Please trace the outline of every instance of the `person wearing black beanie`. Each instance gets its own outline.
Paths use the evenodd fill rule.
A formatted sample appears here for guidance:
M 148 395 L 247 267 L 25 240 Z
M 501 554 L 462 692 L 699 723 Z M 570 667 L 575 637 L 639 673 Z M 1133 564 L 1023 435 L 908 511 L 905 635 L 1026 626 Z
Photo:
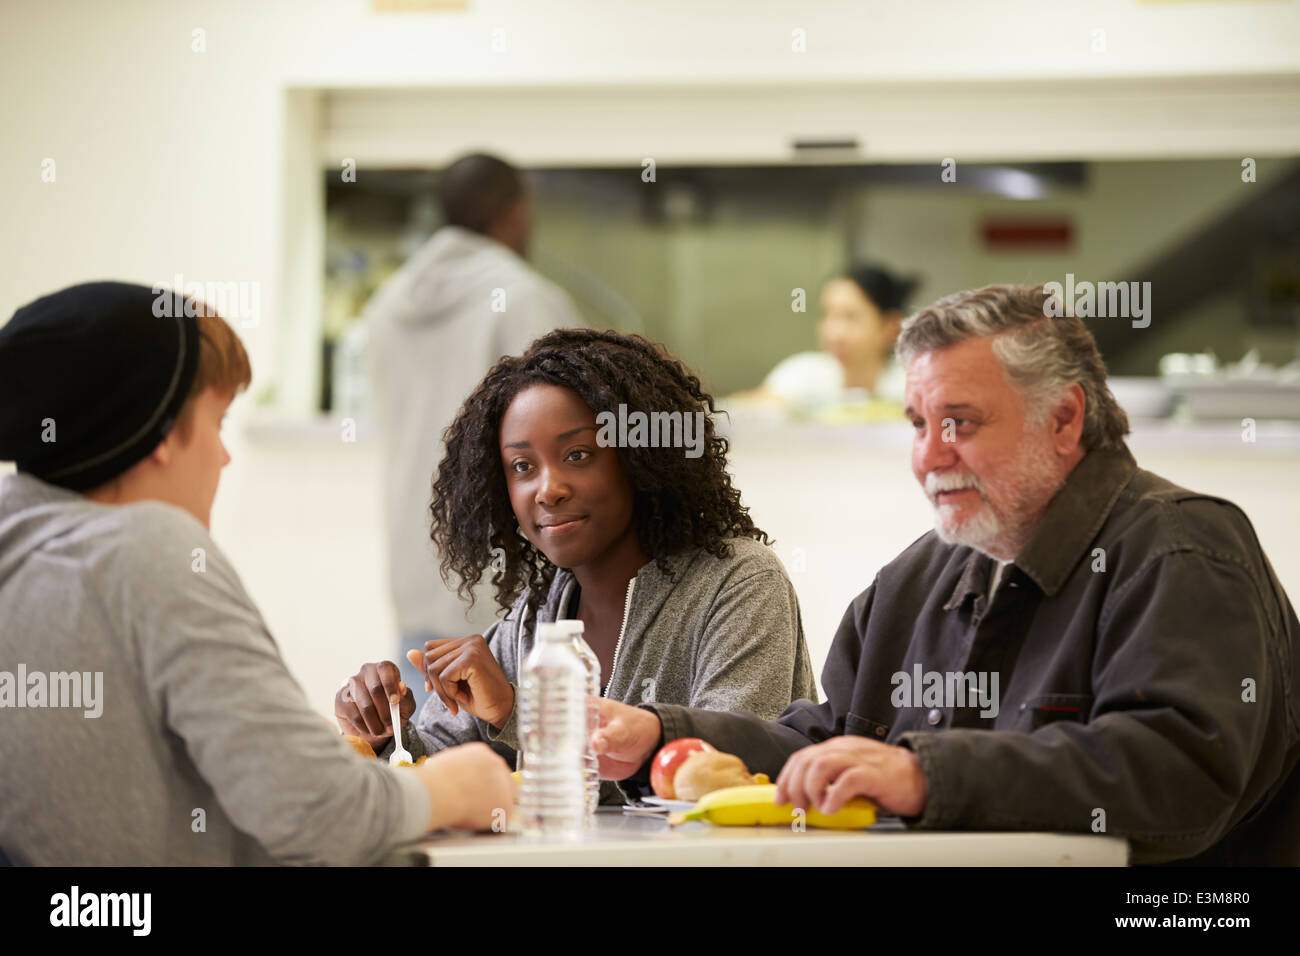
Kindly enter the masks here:
M 146 456 L 170 433 L 195 376 L 199 356 L 198 323 L 193 310 L 177 294 L 119 282 L 91 282 L 46 295 L 17 310 L 10 321 L 0 329 L 0 460 L 15 461 L 18 470 L 71 490 L 85 491 L 114 478 Z
M 231 401 L 252 380 L 247 354 L 230 326 L 202 303 L 162 288 L 106 281 L 83 283 L 42 297 L 19 309 L 0 331 L 0 461 L 14 461 L 17 471 L 108 504 L 157 499 L 182 507 L 206 527 L 221 470 L 230 459 L 220 438 L 220 424 Z
M 156 288 L 98 281 L 52 293 L 20 309 L 0 331 L 0 459 L 16 462 L 18 473 L 0 476 L 0 800 L 0 860 L 22 865 L 171 865 L 376 862 L 393 847 L 440 826 L 489 829 L 493 808 L 509 804 L 514 789 L 506 763 L 482 743 L 449 749 L 408 772 L 362 759 L 312 710 L 231 564 L 207 531 L 209 512 L 228 455 L 220 438 L 220 419 L 251 376 L 247 355 L 231 327 L 202 304 Z

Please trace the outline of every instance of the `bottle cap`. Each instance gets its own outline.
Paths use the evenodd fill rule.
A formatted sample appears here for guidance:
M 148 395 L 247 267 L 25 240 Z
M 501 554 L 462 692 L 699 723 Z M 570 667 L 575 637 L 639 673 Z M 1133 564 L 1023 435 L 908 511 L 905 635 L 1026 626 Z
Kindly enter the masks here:
M 542 622 L 537 625 L 537 636 L 539 640 L 544 642 L 553 641 L 568 641 L 572 639 L 572 635 L 569 630 L 561 626 L 562 622 Z
M 582 621 L 575 619 L 566 619 L 560 621 L 554 622 L 554 626 L 561 629 L 568 637 L 576 636 L 581 637 L 584 633 L 584 625 Z

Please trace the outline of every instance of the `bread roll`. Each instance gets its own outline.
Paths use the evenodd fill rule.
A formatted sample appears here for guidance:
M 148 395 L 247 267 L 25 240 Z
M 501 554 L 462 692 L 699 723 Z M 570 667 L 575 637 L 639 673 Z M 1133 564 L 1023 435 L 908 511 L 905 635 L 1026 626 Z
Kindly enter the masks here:
M 741 759 L 734 755 L 718 752 L 697 752 L 690 755 L 679 767 L 673 781 L 676 799 L 694 801 L 713 791 L 730 787 L 751 785 L 755 780 Z

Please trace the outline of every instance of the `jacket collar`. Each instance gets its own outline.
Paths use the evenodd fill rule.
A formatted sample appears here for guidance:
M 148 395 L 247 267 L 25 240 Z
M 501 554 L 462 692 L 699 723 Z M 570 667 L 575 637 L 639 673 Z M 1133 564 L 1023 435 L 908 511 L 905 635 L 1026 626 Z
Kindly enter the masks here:
M 1120 493 L 1137 470 L 1136 462 L 1126 445 L 1117 449 L 1090 451 L 1074 468 L 1063 486 L 1051 500 L 1030 541 L 1015 558 L 1013 564 L 1027 575 L 1049 597 L 1056 595 L 1111 512 Z M 994 563 L 990 556 L 972 549 L 961 576 L 943 610 L 950 610 L 960 606 L 968 596 L 986 594 Z

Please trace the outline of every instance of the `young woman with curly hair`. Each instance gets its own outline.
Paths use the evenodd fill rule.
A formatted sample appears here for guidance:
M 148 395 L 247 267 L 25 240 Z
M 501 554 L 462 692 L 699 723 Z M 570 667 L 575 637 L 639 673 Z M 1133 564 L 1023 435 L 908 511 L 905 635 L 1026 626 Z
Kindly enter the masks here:
M 433 691 L 411 729 L 414 701 L 392 661 L 365 665 L 338 693 L 335 713 L 343 730 L 369 740 L 377 752 L 392 745 L 388 696 L 402 693 L 403 742 L 415 757 L 466 741 L 485 740 L 510 759 L 519 746 L 516 710 L 519 667 L 533 646 L 538 623 L 576 617 L 600 663 L 605 696 L 629 703 L 660 701 L 775 718 L 796 698 L 818 699 L 794 590 L 764 533 L 752 521 L 726 469 L 727 441 L 713 430 L 714 401 L 687 368 L 646 339 L 607 331 L 564 329 L 542 336 L 522 356 L 502 358 L 472 394 L 445 435 L 446 451 L 432 486 L 432 537 L 441 555 L 444 579 L 459 578 L 459 592 L 472 602 L 474 586 L 489 574 L 504 617 L 482 635 L 433 641 L 410 656 Z M 645 434 L 603 427 L 608 415 L 632 417 L 637 412 L 683 423 L 654 448 Z M 605 783 L 602 801 L 622 800 L 614 784 Z

